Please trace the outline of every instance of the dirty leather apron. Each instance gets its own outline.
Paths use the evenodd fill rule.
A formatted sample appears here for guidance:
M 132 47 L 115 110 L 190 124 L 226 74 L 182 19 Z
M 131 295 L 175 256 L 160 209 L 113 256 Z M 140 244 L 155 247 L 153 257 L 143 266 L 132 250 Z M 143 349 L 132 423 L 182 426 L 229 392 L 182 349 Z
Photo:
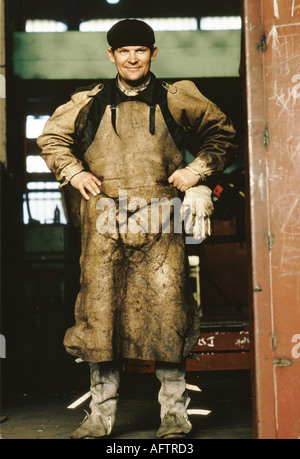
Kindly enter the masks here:
M 199 316 L 197 307 L 190 290 L 183 232 L 174 233 L 174 218 L 171 214 L 170 231 L 162 232 L 164 215 L 160 220 L 160 231 L 152 232 L 150 226 L 153 200 L 178 198 L 179 192 L 168 183 L 168 178 L 182 162 L 182 156 L 168 130 L 159 105 L 155 109 L 155 133 L 149 131 L 149 105 L 141 101 L 129 100 L 115 107 L 115 127 L 112 123 L 111 106 L 107 106 L 93 141 L 84 154 L 84 160 L 89 170 L 102 181 L 102 194 L 96 197 L 90 196 L 89 201 L 81 200 L 81 226 L 82 248 L 80 263 L 81 267 L 81 287 L 75 306 L 76 325 L 67 330 L 64 341 L 67 352 L 88 362 L 110 361 L 119 358 L 180 362 L 191 351 L 199 336 Z M 103 224 L 109 208 L 116 223 L 105 232 Z M 132 231 L 132 227 L 126 223 L 136 215 L 137 226 L 141 231 Z M 143 213 L 148 219 L 139 218 L 139 201 L 144 206 Z M 120 203 L 120 195 L 128 204 Z M 145 215 L 145 202 L 148 209 Z

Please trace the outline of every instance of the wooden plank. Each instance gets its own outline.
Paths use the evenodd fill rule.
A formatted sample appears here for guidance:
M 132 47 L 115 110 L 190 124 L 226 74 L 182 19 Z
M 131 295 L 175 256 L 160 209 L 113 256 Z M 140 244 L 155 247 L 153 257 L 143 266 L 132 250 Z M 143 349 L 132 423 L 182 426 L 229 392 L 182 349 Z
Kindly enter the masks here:
M 229 370 L 235 370 L 250 369 L 249 358 L 250 360 L 249 329 L 248 325 L 240 325 L 236 331 L 222 331 L 222 326 L 218 331 L 218 327 L 209 331 L 202 331 L 198 342 L 194 347 L 192 353 L 194 358 L 187 358 L 187 371 L 206 371 Z M 126 373 L 150 373 L 155 371 L 155 365 L 154 361 L 145 361 L 129 359 L 126 365 Z
M 132 359 L 128 359 L 125 366 L 125 372 L 129 374 L 132 373 L 153 373 L 155 370 L 155 362 L 153 361 L 147 361 Z
M 199 352 L 230 351 L 236 351 L 249 350 L 249 331 L 245 330 L 241 330 L 235 332 L 223 331 L 201 332 L 198 342 L 193 349 L 193 352 Z
M 245 370 L 249 370 L 250 365 L 249 362 L 249 352 L 243 352 L 229 352 L 219 353 L 215 352 L 199 353 L 197 355 L 199 360 L 188 358 L 186 365 L 186 371 L 189 372 L 200 371 Z M 136 373 L 153 373 L 155 370 L 155 361 L 145 361 L 129 359 L 126 364 L 125 368 L 125 372 L 129 374 Z
M 187 359 L 187 365 L 186 367 L 187 371 L 206 371 L 239 370 L 249 370 L 250 366 L 249 361 L 249 352 L 225 352 L 223 353 L 205 353 L 197 354 L 200 360 L 192 359 Z

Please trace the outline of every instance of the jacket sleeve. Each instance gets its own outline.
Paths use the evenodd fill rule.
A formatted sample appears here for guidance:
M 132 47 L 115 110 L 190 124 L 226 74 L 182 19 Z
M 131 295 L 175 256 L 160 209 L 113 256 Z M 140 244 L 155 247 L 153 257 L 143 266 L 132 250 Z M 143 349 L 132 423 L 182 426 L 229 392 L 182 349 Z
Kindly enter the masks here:
M 236 155 L 237 148 L 236 131 L 231 121 L 219 108 L 219 107 L 202 95 L 192 81 L 180 81 L 174 84 L 172 91 L 168 93 L 168 103 L 170 111 L 177 123 L 184 127 L 186 131 L 191 132 L 196 142 L 196 159 L 188 165 L 202 177 L 209 176 L 215 173 L 223 170 L 232 163 Z
M 61 186 L 65 185 L 74 175 L 84 170 L 84 166 L 81 160 L 77 158 L 75 154 L 76 146 L 76 121 L 79 114 L 83 107 L 89 102 L 90 98 L 87 91 L 75 93 L 69 102 L 57 108 L 52 116 L 46 123 L 42 135 L 37 139 L 37 143 L 41 150 L 41 155 L 48 167 L 55 175 L 57 180 L 61 182 Z

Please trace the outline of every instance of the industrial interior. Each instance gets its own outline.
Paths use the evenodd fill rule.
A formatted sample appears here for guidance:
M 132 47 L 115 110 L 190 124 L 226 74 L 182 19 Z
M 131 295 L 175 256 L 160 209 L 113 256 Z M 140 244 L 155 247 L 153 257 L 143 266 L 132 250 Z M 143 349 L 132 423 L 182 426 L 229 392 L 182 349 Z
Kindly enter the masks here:
M 187 382 L 191 387 L 192 439 L 252 439 L 252 406 L 249 325 L 249 257 L 245 178 L 244 85 L 242 50 L 242 2 L 238 0 L 203 0 L 142 2 L 137 0 L 106 1 L 102 0 L 43 0 L 15 0 L 5 2 L 5 22 L 7 139 L 5 151 L 1 152 L 1 264 L 2 270 L 1 333 L 6 339 L 6 355 L 1 360 L 1 436 L 5 439 L 68 439 L 68 435 L 84 417 L 84 409 L 88 409 L 88 399 L 74 410 L 67 408 L 88 391 L 88 367 L 83 363 L 77 363 L 64 350 L 62 343 L 65 330 L 74 323 L 74 305 L 79 287 L 80 228 L 78 222 L 78 208 L 74 207 L 70 187 L 62 193 L 55 179 L 39 156 L 36 140 L 46 120 L 58 106 L 67 101 L 76 88 L 116 76 L 106 60 L 105 26 L 125 17 L 153 20 L 160 55 L 152 70 L 158 78 L 171 82 L 181 79 L 191 79 L 206 97 L 214 102 L 232 119 L 240 138 L 237 162 L 211 180 L 215 210 L 212 222 L 213 234 L 205 243 L 187 246 L 190 263 L 190 278 L 201 317 L 201 335 L 187 363 Z M 159 415 L 157 400 L 158 383 L 153 372 L 153 362 L 124 361 L 117 422 L 111 439 L 154 439 Z

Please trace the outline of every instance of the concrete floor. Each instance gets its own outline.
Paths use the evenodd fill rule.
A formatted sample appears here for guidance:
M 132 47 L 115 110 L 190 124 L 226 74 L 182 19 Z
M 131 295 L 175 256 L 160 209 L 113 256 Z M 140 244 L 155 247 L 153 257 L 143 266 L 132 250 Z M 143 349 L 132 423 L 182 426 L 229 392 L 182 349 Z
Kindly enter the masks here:
M 188 409 L 200 409 L 212 411 L 207 415 L 190 415 L 190 419 L 193 425 L 193 430 L 187 439 L 252 439 L 252 416 L 250 378 L 247 371 L 225 371 L 223 372 L 192 372 L 187 374 L 187 383 L 200 387 L 202 392 L 188 391 L 192 399 Z M 88 410 L 88 400 L 74 410 L 67 409 L 66 407 L 86 392 L 81 390 L 67 393 L 23 394 L 14 394 L 2 395 L 1 414 L 1 439 L 68 439 L 71 432 L 75 429 L 85 416 L 84 410 Z M 115 440 L 155 440 L 160 421 L 159 416 L 159 406 L 157 400 L 158 382 L 154 374 L 123 375 L 120 391 L 120 397 L 116 422 L 113 432 L 109 438 L 111 442 Z

